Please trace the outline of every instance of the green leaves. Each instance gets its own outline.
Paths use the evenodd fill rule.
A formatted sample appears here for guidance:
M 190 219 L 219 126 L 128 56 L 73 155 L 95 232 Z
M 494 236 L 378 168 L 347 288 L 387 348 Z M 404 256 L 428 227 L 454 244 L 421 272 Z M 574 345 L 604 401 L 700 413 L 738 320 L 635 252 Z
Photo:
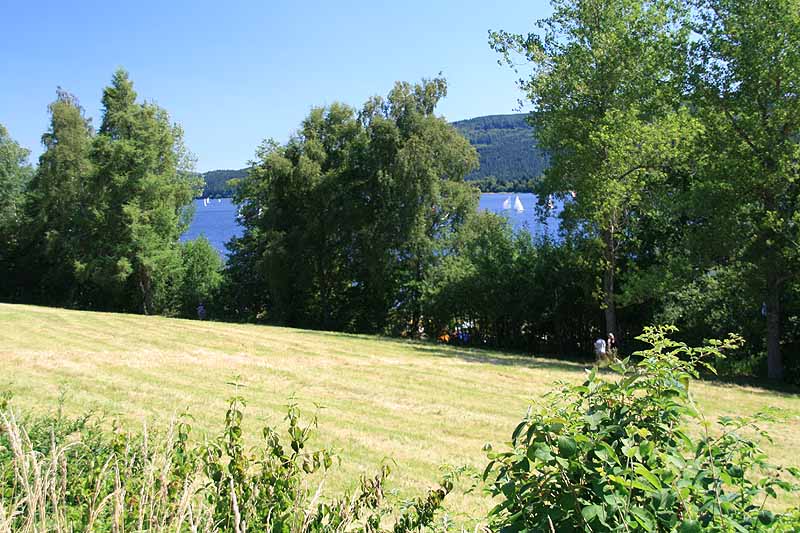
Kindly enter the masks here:
M 44 285 L 35 289 L 47 294 L 47 301 L 57 305 L 78 306 L 150 313 L 175 314 L 179 311 L 182 267 L 177 241 L 186 227 L 185 206 L 190 203 L 198 184 L 191 174 L 193 158 L 184 146 L 182 129 L 173 123 L 165 110 L 151 103 L 137 103 L 133 85 L 126 72 L 119 69 L 103 93 L 103 120 L 97 136 L 76 97 L 59 88 L 55 102 L 50 104 L 51 124 L 43 139 L 45 149 L 27 193 L 26 212 L 26 255 L 20 258 L 21 263 L 30 265 L 30 278 L 44 280 Z
M 605 509 L 603 506 L 594 504 L 586 506 L 581 509 L 581 515 L 585 521 L 591 523 L 596 519 L 600 521 L 600 522 L 604 522 L 606 517 L 605 513 Z
M 776 497 L 779 491 L 800 492 L 800 484 L 789 482 L 772 466 L 751 436 L 762 437 L 757 418 L 721 417 L 718 431 L 696 441 L 688 436 L 690 417 L 699 418 L 689 391 L 695 365 L 739 343 L 736 337 L 697 348 L 668 339 L 673 327 L 648 328 L 639 338 L 651 347 L 638 353 L 638 358 L 611 366 L 617 378 L 609 381 L 592 371 L 582 385 L 569 385 L 535 405 L 514 431 L 513 448 L 505 452 L 491 452 L 492 461 L 484 474 L 492 493 L 502 501 L 489 515 L 493 530 L 525 528 L 534 531 L 701 531 L 713 524 L 713 531 L 747 531 L 746 524 L 779 524 L 777 531 L 790 531 L 800 525 L 795 515 L 760 512 L 765 498 Z
M 658 490 L 662 489 L 662 485 L 658 478 L 643 465 L 639 464 L 634 467 L 634 472 L 642 477 L 651 485 L 653 489 Z
M 690 148 L 698 132 L 697 120 L 687 108 L 682 84 L 689 38 L 688 8 L 680 1 L 642 2 L 622 0 L 602 3 L 571 1 L 553 2 L 553 15 L 538 22 L 538 32 L 522 36 L 501 31 L 490 33 L 490 45 L 517 69 L 511 54 L 521 54 L 528 62 L 531 74 L 518 82 L 536 111 L 531 114 L 538 146 L 548 153 L 550 164 L 536 190 L 542 196 L 554 194 L 566 199 L 561 217 L 571 239 L 585 238 L 593 242 L 601 252 L 591 257 L 603 271 L 602 285 L 596 293 L 606 316 L 606 331 L 616 332 L 616 300 L 621 288 L 617 273 L 623 260 L 651 251 L 639 248 L 648 223 L 664 207 L 659 203 L 674 170 L 690 164 Z
M 575 440 L 569 437 L 565 436 L 559 436 L 558 439 L 558 450 L 559 456 L 568 459 L 574 456 L 577 452 L 577 444 Z
M 463 179 L 477 164 L 476 152 L 450 124 L 433 114 L 436 104 L 446 93 L 446 80 L 438 78 L 417 84 L 397 83 L 385 98 L 373 97 L 359 111 L 341 103 L 311 110 L 296 136 L 283 146 L 268 142 L 257 154 L 258 160 L 237 188 L 236 202 L 240 205 L 245 234 L 235 242 L 230 260 L 233 285 L 246 294 L 246 303 L 239 306 L 289 325 L 338 330 L 377 331 L 391 330 L 418 336 L 421 323 L 423 300 L 430 285 L 433 268 L 445 258 L 444 247 L 476 209 L 477 193 Z

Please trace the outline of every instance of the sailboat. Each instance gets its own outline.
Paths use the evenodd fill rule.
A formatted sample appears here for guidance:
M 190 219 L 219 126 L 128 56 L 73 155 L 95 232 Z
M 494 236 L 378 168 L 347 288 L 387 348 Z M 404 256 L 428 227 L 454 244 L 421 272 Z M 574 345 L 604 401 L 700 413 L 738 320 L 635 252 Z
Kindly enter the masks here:
M 509 210 L 511 207 L 511 195 L 504 200 L 502 207 L 505 210 Z
M 524 208 L 520 199 L 518 195 L 516 195 L 514 202 L 514 210 L 520 213 L 524 211 Z
M 219 200 L 217 202 L 218 204 L 221 203 L 221 199 L 220 198 L 216 199 Z

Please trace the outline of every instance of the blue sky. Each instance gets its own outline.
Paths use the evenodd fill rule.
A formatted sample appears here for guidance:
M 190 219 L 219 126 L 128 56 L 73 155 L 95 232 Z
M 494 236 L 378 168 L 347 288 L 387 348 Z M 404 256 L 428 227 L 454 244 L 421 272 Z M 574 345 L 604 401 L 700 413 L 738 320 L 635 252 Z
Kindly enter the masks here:
M 497 56 L 487 46 L 487 30 L 496 28 L 525 33 L 533 28 L 533 21 L 550 13 L 545 1 L 450 1 L 358 2 L 210 1 L 176 2 L 43 1 L 31 2 L 0 0 L 0 50 L 0 121 L 17 141 L 32 150 L 32 160 L 41 153 L 39 138 L 48 126 L 47 104 L 54 99 L 57 85 L 77 95 L 96 125 L 100 119 L 100 96 L 117 67 L 128 69 L 139 96 L 163 105 L 184 128 L 188 147 L 198 156 L 198 170 L 244 167 L 261 140 L 271 137 L 284 142 L 312 107 L 339 101 L 358 107 L 371 95 L 387 93 L 395 80 L 415 81 L 442 73 L 448 80 L 450 92 L 437 111 L 449 120 L 514 112 L 519 96 L 514 71 L 497 64 Z

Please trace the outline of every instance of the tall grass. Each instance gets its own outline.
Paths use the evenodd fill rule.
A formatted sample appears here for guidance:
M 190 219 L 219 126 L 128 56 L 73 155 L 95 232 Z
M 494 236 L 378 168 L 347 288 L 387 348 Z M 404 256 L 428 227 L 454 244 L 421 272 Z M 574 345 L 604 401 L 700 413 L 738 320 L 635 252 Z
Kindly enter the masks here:
M 106 455 L 83 440 L 82 435 L 57 435 L 56 424 L 51 428 L 49 445 L 43 449 L 35 443 L 12 410 L 0 414 L 4 441 L 9 445 L 1 468 L 5 483 L 0 501 L 0 533 L 99 531 L 122 532 L 128 530 L 161 532 L 174 531 L 206 532 L 215 530 L 211 510 L 200 494 L 205 483 L 198 469 L 183 477 L 179 491 L 170 491 L 169 486 L 179 480 L 171 478 L 176 469 L 173 425 L 162 440 L 150 438 L 145 430 L 140 439 L 126 437 L 124 446 Z M 86 461 L 86 453 L 98 454 L 95 469 Z M 130 492 L 131 485 L 139 485 L 134 494 Z M 130 483 L 137 478 L 141 483 Z
M 61 415 L 22 419 L 10 408 L 0 409 L 0 533 L 103 531 L 196 532 L 229 531 L 237 533 L 264 531 L 287 533 L 363 531 L 422 531 L 433 525 L 444 498 L 453 486 L 449 479 L 423 496 L 398 506 L 384 498 L 384 482 L 390 471 L 384 465 L 374 477 L 362 477 L 357 489 L 334 498 L 323 493 L 327 473 L 335 464 L 331 450 L 305 450 L 316 421 L 302 423 L 295 405 L 288 406 L 286 440 L 274 428 L 264 427 L 261 447 L 245 449 L 242 432 L 243 400 L 234 398 L 226 414 L 225 430 L 213 440 L 190 440 L 191 427 L 185 418 L 176 419 L 164 433 L 126 433 L 115 427 L 111 432 L 93 415 L 71 420 Z

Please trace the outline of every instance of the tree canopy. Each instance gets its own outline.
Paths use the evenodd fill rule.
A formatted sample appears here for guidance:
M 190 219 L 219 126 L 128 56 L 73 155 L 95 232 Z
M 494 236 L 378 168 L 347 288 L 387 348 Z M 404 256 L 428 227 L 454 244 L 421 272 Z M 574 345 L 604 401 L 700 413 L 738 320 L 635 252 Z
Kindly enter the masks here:
M 255 294 L 250 313 L 293 325 L 366 331 L 384 329 L 390 321 L 399 329 L 413 331 L 420 323 L 423 285 L 438 258 L 440 246 L 476 209 L 477 191 L 463 181 L 477 163 L 476 152 L 453 127 L 434 115 L 435 106 L 446 93 L 446 82 L 439 78 L 417 84 L 397 83 L 387 97 L 373 97 L 358 111 L 341 103 L 313 110 L 287 145 L 265 142 L 249 175 L 239 183 L 235 200 L 242 205 L 241 220 L 246 230 L 243 238 L 233 241 L 232 270 L 241 284 L 251 283 L 254 277 L 268 289 Z

